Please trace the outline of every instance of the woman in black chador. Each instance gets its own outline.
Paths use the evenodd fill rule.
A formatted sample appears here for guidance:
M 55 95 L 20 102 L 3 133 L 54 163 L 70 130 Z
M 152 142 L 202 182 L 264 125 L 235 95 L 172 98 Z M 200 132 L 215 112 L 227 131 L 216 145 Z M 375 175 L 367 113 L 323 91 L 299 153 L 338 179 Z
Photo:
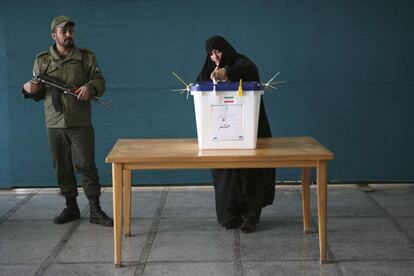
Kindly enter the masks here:
M 257 223 L 259 222 L 262 207 L 273 203 L 275 191 L 275 169 L 213 169 L 212 173 L 215 192 L 216 210 L 218 222 L 228 229 L 241 227 L 241 231 L 248 233 L 254 231 Z M 238 53 L 227 40 L 220 36 L 214 36 L 207 40 L 205 46 L 207 53 L 205 63 L 196 81 L 238 81 L 241 79 L 244 81 L 260 81 L 258 70 L 255 64 L 247 57 Z M 258 130 L 258 138 L 271 137 L 271 132 L 264 106 L 263 100 L 261 100 L 260 107 Z

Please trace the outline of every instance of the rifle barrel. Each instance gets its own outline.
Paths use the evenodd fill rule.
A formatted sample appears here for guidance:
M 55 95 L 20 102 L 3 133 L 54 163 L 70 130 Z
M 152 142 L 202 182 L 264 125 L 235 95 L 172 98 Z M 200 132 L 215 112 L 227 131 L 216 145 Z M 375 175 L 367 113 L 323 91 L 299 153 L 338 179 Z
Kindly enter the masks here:
M 63 91 L 64 94 L 67 94 L 75 97 L 79 96 L 77 94 L 73 92 L 68 88 L 62 85 L 54 83 L 54 82 L 46 80 L 40 76 L 39 76 L 34 79 L 51 86 L 57 88 Z M 112 107 L 112 101 L 106 102 L 106 103 L 101 101 L 97 96 L 93 96 L 90 100 L 107 108 L 111 109 Z

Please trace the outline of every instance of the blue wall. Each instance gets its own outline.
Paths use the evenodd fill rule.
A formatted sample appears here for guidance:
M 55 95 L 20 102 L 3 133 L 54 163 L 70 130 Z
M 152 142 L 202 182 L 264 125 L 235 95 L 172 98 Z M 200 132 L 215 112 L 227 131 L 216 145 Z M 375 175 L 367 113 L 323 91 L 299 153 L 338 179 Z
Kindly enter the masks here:
M 76 21 L 77 46 L 90 48 L 95 51 L 107 81 L 107 90 L 104 99 L 114 99 L 114 108 L 110 112 L 96 105 L 93 112 L 96 135 L 97 163 L 103 184 L 111 184 L 111 168 L 103 160 L 118 138 L 196 137 L 193 101 L 169 90 L 182 87 L 170 73 L 175 70 L 189 83 L 195 79 L 205 58 L 204 41 L 211 35 L 220 34 L 227 38 L 238 51 L 250 57 L 259 67 L 262 80 L 268 79 L 275 73 L 281 70 L 280 79 L 289 81 L 275 92 L 266 94 L 264 98 L 274 136 L 313 136 L 335 153 L 336 158 L 329 166 L 329 179 L 343 181 L 414 181 L 414 108 L 414 57 L 414 5 L 412 1 L 208 1 L 169 1 L 165 0 L 145 1 L 41 1 L 0 1 L 0 187 L 33 186 L 50 186 L 55 184 L 45 131 L 42 104 L 22 99 L 20 92 L 21 85 L 30 78 L 33 60 L 37 53 L 47 49 L 52 42 L 49 31 L 50 22 L 55 15 L 68 14 Z M 208 183 L 211 179 L 208 171 L 148 171 L 134 177 L 134 184 L 191 183 Z M 298 179 L 298 170 L 285 170 L 278 171 L 278 180 Z

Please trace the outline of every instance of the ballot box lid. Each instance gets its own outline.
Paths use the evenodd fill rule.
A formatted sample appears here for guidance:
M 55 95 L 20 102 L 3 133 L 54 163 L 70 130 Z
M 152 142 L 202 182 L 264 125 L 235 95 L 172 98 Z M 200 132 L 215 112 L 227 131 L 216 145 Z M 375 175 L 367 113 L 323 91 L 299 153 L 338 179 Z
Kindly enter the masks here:
M 192 84 L 190 88 L 192 92 L 198 92 L 219 91 L 238 91 L 240 84 L 240 82 L 219 82 L 215 84 L 211 81 L 204 81 L 202 82 L 197 82 Z M 253 82 L 242 82 L 242 90 L 245 91 L 262 91 L 265 89 L 264 88 L 260 83 L 256 81 L 251 81 Z

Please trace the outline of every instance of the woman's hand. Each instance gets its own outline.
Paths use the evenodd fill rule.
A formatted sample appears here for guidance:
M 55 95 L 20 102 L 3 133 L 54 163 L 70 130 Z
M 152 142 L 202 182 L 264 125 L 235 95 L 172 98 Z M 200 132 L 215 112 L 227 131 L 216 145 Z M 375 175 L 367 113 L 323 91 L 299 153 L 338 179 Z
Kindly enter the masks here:
M 227 81 L 228 79 L 228 77 L 227 72 L 225 68 L 222 68 L 216 67 L 214 71 L 211 73 L 210 78 L 211 80 L 216 81 Z

